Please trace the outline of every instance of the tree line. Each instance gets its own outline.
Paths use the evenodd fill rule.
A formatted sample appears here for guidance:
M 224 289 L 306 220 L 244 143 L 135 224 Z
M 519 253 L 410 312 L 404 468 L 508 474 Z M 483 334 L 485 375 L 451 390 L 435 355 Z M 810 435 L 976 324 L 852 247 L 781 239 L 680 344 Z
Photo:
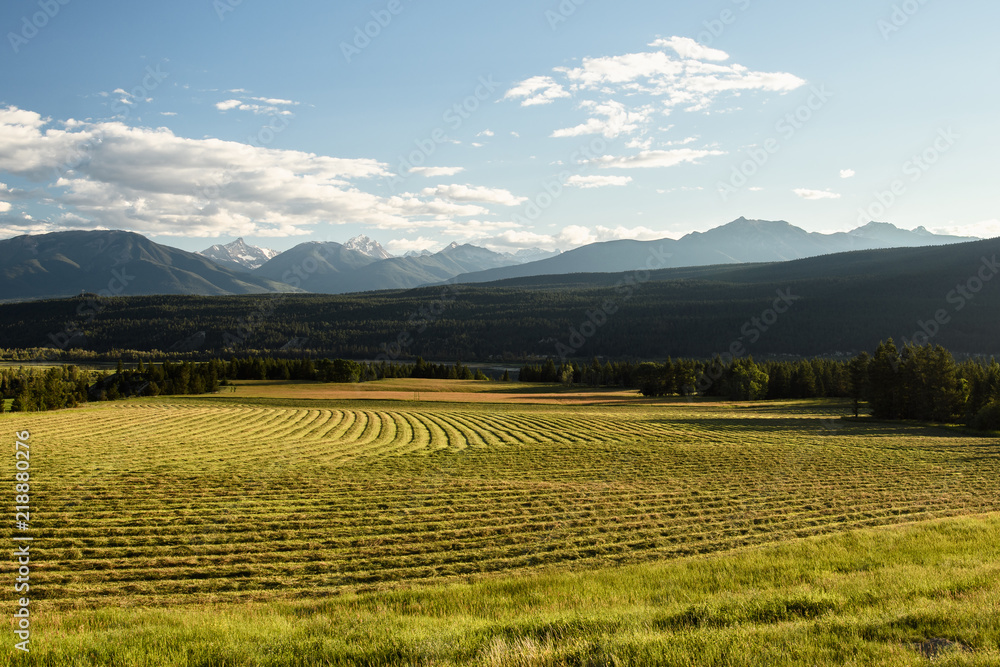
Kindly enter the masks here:
M 521 369 L 520 379 L 526 382 L 569 383 L 635 389 L 646 396 L 705 396 L 741 401 L 835 397 L 852 399 L 854 413 L 857 417 L 865 402 L 872 417 L 889 420 L 904 419 L 966 424 L 985 430 L 1000 430 L 1000 363 L 993 359 L 969 359 L 959 363 L 943 346 L 907 344 L 899 348 L 891 338 L 880 344 L 873 354 L 864 352 L 849 360 L 812 359 L 808 360 L 755 362 L 751 356 L 725 361 L 718 356 L 708 362 L 682 359 L 656 363 L 601 362 L 595 359 L 589 364 L 548 360 L 543 364 L 526 365 Z
M 970 359 L 959 363 L 943 346 L 908 344 L 900 348 L 890 339 L 881 343 L 872 354 L 864 352 L 849 360 L 820 359 L 756 362 L 751 356 L 725 360 L 718 356 L 709 361 L 683 359 L 641 363 L 592 360 L 589 364 L 556 361 L 551 358 L 540 364 L 528 364 L 520 369 L 520 381 L 569 384 L 634 389 L 646 396 L 702 396 L 742 401 L 834 397 L 852 399 L 856 417 L 865 403 L 872 416 L 881 419 L 909 419 L 968 424 L 981 429 L 1000 430 L 1000 364 L 995 360 Z M 11 398 L 11 411 L 29 412 L 74 407 L 85 402 L 143 396 L 213 393 L 234 380 L 275 380 L 356 383 L 392 378 L 422 378 L 488 381 L 488 376 L 463 364 L 433 364 L 418 358 L 416 363 L 360 362 L 342 359 L 282 358 L 255 355 L 198 362 L 188 361 L 138 364 L 126 369 L 120 359 L 115 372 L 84 371 L 73 365 L 44 369 L 0 368 L 0 412 Z
M 45 369 L 19 368 L 0 369 L 0 412 L 4 412 L 7 399 L 12 399 L 10 410 L 14 412 L 34 412 L 73 407 L 86 402 L 108 401 L 134 397 L 170 395 L 196 395 L 216 392 L 234 380 L 262 380 L 315 381 L 331 383 L 356 383 L 392 378 L 419 378 L 465 380 L 490 380 L 481 370 L 474 370 L 460 362 L 453 364 L 433 364 L 420 359 L 414 364 L 379 362 L 362 363 L 341 359 L 314 360 L 308 357 L 290 359 L 259 356 L 251 356 L 196 362 L 189 361 L 154 363 L 139 361 L 135 368 L 126 368 L 120 359 L 116 371 L 84 371 L 73 365 Z

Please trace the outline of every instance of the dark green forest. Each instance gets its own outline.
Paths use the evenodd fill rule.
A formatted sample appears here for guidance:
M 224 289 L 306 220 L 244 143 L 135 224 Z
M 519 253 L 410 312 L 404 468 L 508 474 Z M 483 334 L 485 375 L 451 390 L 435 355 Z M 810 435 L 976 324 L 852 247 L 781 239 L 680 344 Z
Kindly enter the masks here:
M 738 284 L 698 281 L 681 281 L 571 288 L 455 287 L 341 296 L 300 295 L 269 297 L 140 297 L 101 299 L 99 312 L 86 298 L 0 305 L 0 346 L 6 358 L 27 356 L 72 361 L 102 358 L 114 360 L 133 350 L 145 357 L 206 359 L 233 353 L 396 361 L 417 359 L 520 362 L 536 359 L 587 360 L 595 356 L 613 360 L 664 360 L 669 357 L 710 358 L 737 348 L 758 358 L 852 356 L 890 335 L 898 341 L 941 344 L 959 356 L 1000 354 L 1000 283 L 950 305 L 947 289 L 900 280 L 869 284 L 858 279 L 830 279 L 795 282 Z

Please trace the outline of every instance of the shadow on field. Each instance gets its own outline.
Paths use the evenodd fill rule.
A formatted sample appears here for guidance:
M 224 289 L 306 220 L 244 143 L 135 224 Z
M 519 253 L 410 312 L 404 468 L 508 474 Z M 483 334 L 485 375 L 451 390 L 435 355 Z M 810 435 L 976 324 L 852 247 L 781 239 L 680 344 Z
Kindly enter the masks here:
M 644 420 L 648 423 L 674 426 L 689 427 L 691 431 L 705 430 L 709 432 L 730 430 L 765 433 L 782 432 L 814 432 L 818 435 L 828 435 L 897 438 L 903 436 L 929 438 L 982 438 L 983 436 L 968 432 L 950 430 L 946 428 L 917 422 L 902 422 L 897 424 L 865 419 L 824 419 L 819 417 L 779 418 L 748 415 L 744 417 L 668 417 Z

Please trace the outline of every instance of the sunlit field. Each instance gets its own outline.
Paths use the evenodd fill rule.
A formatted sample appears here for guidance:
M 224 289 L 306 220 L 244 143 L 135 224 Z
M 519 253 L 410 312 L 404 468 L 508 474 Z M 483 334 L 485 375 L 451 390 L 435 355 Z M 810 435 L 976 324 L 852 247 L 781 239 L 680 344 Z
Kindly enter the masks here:
M 371 383 L 348 398 L 339 386 L 245 383 L 218 396 L 129 400 L 52 413 L 0 416 L 7 432 L 31 430 L 33 643 L 30 664 L 72 665 L 401 664 L 873 664 L 998 664 L 999 472 L 997 440 L 935 426 L 843 419 L 847 404 L 818 401 L 743 404 L 644 400 L 625 394 L 521 385 L 429 381 Z M 20 664 L 11 642 L 2 652 L 4 662 Z

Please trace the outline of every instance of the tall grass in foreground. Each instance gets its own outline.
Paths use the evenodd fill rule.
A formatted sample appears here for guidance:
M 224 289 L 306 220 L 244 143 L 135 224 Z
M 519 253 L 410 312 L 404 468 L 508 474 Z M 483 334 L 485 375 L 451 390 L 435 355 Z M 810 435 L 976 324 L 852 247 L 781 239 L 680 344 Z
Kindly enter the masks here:
M 15 655 L 10 641 L 2 653 L 2 665 L 100 666 L 369 665 L 1000 665 L 1000 514 L 853 532 L 704 557 L 592 571 L 518 576 L 470 584 L 428 587 L 282 603 L 158 609 L 116 609 L 114 599 L 103 610 L 42 613 L 34 619 L 31 656 Z

